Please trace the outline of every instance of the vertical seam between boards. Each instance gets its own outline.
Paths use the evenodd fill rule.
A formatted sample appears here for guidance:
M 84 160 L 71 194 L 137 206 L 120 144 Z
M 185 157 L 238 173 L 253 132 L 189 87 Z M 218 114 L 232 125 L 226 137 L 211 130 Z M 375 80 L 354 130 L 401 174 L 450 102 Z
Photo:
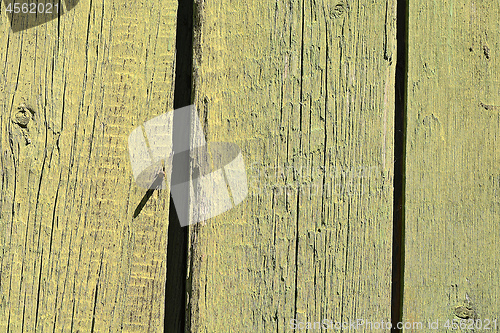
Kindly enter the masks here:
M 164 332 L 173 333 L 177 332 L 181 333 L 189 331 L 189 323 L 186 318 L 188 318 L 186 290 L 187 284 L 187 261 L 189 226 L 181 227 L 179 217 L 176 210 L 171 193 L 170 195 L 168 232 L 167 241 L 167 268 L 165 287 L 164 328 Z M 193 38 L 193 0 L 178 0 L 176 28 L 174 93 L 173 108 L 178 109 L 192 104 Z
M 393 231 L 392 264 L 391 303 L 391 317 L 392 327 L 391 332 L 397 332 L 402 331 L 397 327 L 397 323 L 402 322 L 403 316 L 404 272 L 405 248 L 404 243 L 405 231 L 405 195 L 406 151 L 406 129 L 407 107 L 408 63 L 408 22 L 409 0 L 396 0 L 397 11 L 396 22 L 397 57 L 395 79 L 395 95 L 394 152 L 394 177 L 393 182 L 394 186 L 393 199 Z

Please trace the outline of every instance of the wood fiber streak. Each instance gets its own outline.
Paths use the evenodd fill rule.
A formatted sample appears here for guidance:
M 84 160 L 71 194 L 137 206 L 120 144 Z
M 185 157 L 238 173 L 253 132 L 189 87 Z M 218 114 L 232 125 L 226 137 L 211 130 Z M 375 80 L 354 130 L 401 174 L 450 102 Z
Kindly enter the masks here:
M 409 14 L 409 65 L 408 84 L 406 210 L 404 321 L 424 322 L 440 320 L 440 331 L 445 331 L 442 325 L 447 320 L 466 318 L 497 320 L 500 303 L 500 254 L 498 245 L 500 241 L 500 107 L 500 37 L 498 33 L 500 29 L 500 8 L 496 2 L 463 0 L 458 1 L 410 1 Z
M 146 191 L 135 185 L 131 170 L 127 145 L 128 134 L 145 121 L 172 108 L 176 10 L 175 1 L 127 2 L 81 0 L 73 10 L 50 22 L 18 33 L 12 33 L 3 7 L 1 13 L 0 61 L 2 68 L 0 78 L 0 122 L 1 126 L 0 157 L 0 332 L 160 332 L 163 322 L 165 270 L 168 208 L 168 195 L 164 192 L 154 195 L 137 218 L 132 221 L 132 213 Z M 36 112 L 23 134 L 21 127 L 12 121 L 14 112 L 23 101 Z M 26 145 L 25 135 L 29 136 L 31 143 Z
M 291 319 L 316 322 L 326 318 L 341 321 L 361 319 L 390 322 L 393 167 L 395 47 L 395 1 L 256 1 L 236 2 L 217 0 L 195 2 L 194 77 L 195 101 L 209 141 L 234 142 L 241 147 L 248 173 L 249 195 L 239 206 L 209 221 L 194 225 L 190 232 L 189 287 L 189 325 L 192 332 L 289 332 Z

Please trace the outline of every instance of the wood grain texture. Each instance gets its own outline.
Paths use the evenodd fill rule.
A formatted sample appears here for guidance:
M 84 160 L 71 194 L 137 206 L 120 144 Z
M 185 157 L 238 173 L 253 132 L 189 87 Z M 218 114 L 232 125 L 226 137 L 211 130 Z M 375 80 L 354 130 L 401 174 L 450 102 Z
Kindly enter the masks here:
M 163 193 L 154 195 L 138 217 L 132 221 L 132 215 L 145 191 L 134 184 L 128 155 L 127 138 L 130 132 L 145 121 L 172 108 L 176 9 L 175 1 L 127 2 L 81 0 L 76 8 L 55 20 L 31 29 L 16 33 L 11 32 L 4 8 L 1 13 L 0 62 L 2 66 L 0 77 L 1 170 L 0 185 L 0 331 L 5 332 L 94 332 L 158 332 L 163 325 L 167 217 L 169 198 Z M 14 122 L 18 106 L 24 102 L 34 110 L 34 116 L 24 129 Z
M 441 324 L 447 320 L 466 318 L 497 319 L 500 306 L 500 263 L 498 245 L 500 241 L 500 147 L 499 143 L 500 117 L 500 37 L 498 33 L 500 27 L 498 2 L 463 0 L 459 1 L 409 1 L 409 52 L 406 185 L 406 245 L 404 312 L 404 320 L 425 322 L 439 320 Z M 441 325 L 440 331 L 446 331 Z
M 192 332 L 289 332 L 291 319 L 316 322 L 326 318 L 341 321 L 361 319 L 390 322 L 390 287 L 391 271 L 395 40 L 395 1 L 261 1 L 231 2 L 226 0 L 196 1 L 194 85 L 195 99 L 209 141 L 235 142 L 241 147 L 247 168 L 249 187 L 248 198 L 237 207 L 204 223 L 193 225 L 190 236 L 189 289 L 189 324 Z

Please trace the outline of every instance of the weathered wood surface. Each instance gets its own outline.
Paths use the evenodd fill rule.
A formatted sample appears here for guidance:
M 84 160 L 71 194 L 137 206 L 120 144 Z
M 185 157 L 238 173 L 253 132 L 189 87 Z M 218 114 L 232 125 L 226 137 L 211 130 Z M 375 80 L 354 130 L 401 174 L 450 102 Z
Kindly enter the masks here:
M 500 241 L 500 147 L 499 143 L 500 121 L 500 35 L 500 5 L 496 2 L 467 0 L 457 1 L 427 1 L 410 1 L 409 14 L 409 56 L 406 176 L 406 243 L 404 313 L 404 320 L 424 322 L 440 320 L 441 325 L 447 320 L 466 318 L 499 319 L 500 297 L 500 253 L 498 245 Z M 446 330 L 441 326 L 439 331 Z
M 235 142 L 240 146 L 247 165 L 249 185 L 249 197 L 236 208 L 206 222 L 194 225 L 190 233 L 189 289 L 189 325 L 192 332 L 290 332 L 290 319 L 317 322 L 325 318 L 341 321 L 360 319 L 390 322 L 391 266 L 395 43 L 395 1 L 256 1 L 235 2 L 217 0 L 196 2 L 194 85 L 195 100 L 209 141 Z
M 169 199 L 167 194 L 154 195 L 137 218 L 132 221 L 132 215 L 145 191 L 134 184 L 127 149 L 127 135 L 149 118 L 172 109 L 176 10 L 176 1 L 128 2 L 81 0 L 76 7 L 61 18 L 22 32 L 12 33 L 2 2 L 1 12 L 0 62 L 2 66 L 0 77 L 1 170 L 0 189 L 0 332 L 64 331 L 69 332 L 158 332 L 163 326 L 167 218 Z M 28 132 L 12 121 L 21 102 L 34 109 L 34 119 L 27 124 Z M 25 136 L 32 142 L 28 145 Z

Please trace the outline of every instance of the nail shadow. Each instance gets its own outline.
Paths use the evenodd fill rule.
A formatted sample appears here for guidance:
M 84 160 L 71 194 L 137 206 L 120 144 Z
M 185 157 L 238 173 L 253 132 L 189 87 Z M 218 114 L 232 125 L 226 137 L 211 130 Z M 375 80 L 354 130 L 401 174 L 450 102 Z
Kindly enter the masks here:
M 139 215 L 149 199 L 152 195 L 154 191 L 160 188 L 163 180 L 163 174 L 159 174 L 155 179 L 151 186 L 149 190 L 147 190 L 145 194 L 136 208 L 133 215 L 133 218 L 135 218 Z

